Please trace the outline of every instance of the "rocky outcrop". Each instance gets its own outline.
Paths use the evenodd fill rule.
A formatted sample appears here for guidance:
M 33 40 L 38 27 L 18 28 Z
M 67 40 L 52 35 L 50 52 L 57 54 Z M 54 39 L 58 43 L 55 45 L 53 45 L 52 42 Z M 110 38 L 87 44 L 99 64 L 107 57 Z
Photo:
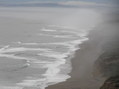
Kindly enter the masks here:
M 102 87 L 99 89 L 119 89 L 119 76 L 114 76 L 116 77 L 112 77 L 106 80 Z

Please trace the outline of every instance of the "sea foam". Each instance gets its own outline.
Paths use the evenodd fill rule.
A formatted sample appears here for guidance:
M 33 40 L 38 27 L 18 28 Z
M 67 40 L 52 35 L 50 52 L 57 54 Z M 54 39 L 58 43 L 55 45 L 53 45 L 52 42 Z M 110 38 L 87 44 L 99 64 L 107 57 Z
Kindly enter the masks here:
M 60 42 L 55 42 L 49 43 L 51 42 L 46 43 L 34 42 L 36 43 L 28 42 L 30 43 L 18 41 L 19 42 L 13 42 L 13 44 L 19 45 L 22 47 L 11 47 L 11 45 L 3 46 L 0 50 L 0 57 L 4 57 L 16 59 L 23 60 L 27 60 L 26 63 L 27 61 L 26 65 L 32 67 L 36 68 L 40 68 L 47 69 L 45 73 L 43 74 L 42 75 L 43 78 L 40 77 L 36 79 L 35 77 L 31 77 L 30 79 L 26 77 L 26 79 L 25 79 L 20 82 L 16 83 L 16 84 L 18 87 L 18 89 L 22 89 L 20 88 L 19 87 L 37 87 L 35 88 L 46 89 L 44 88 L 50 85 L 56 84 L 60 82 L 66 81 L 66 80 L 71 77 L 67 74 L 71 72 L 71 64 L 66 64 L 71 62 L 70 61 L 69 59 L 71 59 L 74 55 L 75 51 L 79 49 L 79 47 L 78 45 L 82 43 L 84 41 L 88 40 L 87 36 L 86 38 L 87 32 L 81 31 L 77 32 L 68 30 L 58 30 L 59 32 L 64 33 L 66 33 L 66 35 L 59 35 L 59 33 L 52 34 L 42 33 L 39 34 L 41 37 L 42 35 L 48 37 L 46 36 L 51 36 L 55 38 L 59 38 L 62 39 L 66 38 L 70 39 L 71 37 L 71 40 Z M 59 52 L 53 49 L 49 48 L 48 47 L 53 46 L 55 47 L 57 45 L 61 47 L 65 46 L 69 49 L 64 53 L 65 52 Z M 49 32 L 57 32 L 57 30 L 54 29 L 46 29 L 44 28 L 40 30 L 42 31 Z M 33 53 L 34 57 L 28 56 L 23 56 L 26 55 L 25 52 L 36 52 L 36 54 L 34 55 Z M 40 56 L 49 58 L 46 60 L 41 60 L 36 57 L 35 56 L 38 56 L 40 59 Z M 15 54 L 18 53 L 21 52 L 23 53 L 21 55 Z M 46 46 L 47 48 L 42 48 L 42 46 Z M 63 70 L 67 72 L 66 73 L 62 73 Z M 31 48 L 26 46 L 34 46 Z M 54 60 L 49 60 L 49 59 L 53 59 Z M 13 88 L 11 89 L 16 89 L 14 88 Z M 37 46 L 39 47 L 36 47 Z M 22 55 L 23 54 L 25 55 Z

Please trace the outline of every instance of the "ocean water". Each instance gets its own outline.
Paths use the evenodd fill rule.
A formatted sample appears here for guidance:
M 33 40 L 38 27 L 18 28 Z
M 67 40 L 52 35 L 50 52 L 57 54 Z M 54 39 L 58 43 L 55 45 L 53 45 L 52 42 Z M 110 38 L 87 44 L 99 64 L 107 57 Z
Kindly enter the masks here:
M 67 74 L 71 72 L 71 66 L 69 62 L 67 62 L 71 60 L 69 60 L 77 49 L 79 49 L 78 45 L 85 41 L 89 39 L 85 37 L 87 34 L 87 32 L 83 31 L 75 32 L 68 29 L 64 29 L 63 27 L 55 26 L 56 27 L 50 26 L 45 27 L 47 28 L 43 27 L 42 29 L 39 29 L 39 33 L 33 34 L 35 36 L 31 39 L 26 40 L 28 41 L 27 43 L 25 39 L 25 42 L 20 41 L 16 42 L 11 42 L 10 45 L 7 45 L 1 46 L 0 53 L 0 57 L 10 58 L 18 60 L 26 60 L 26 63 L 19 68 L 16 67 L 16 70 L 10 70 L 13 71 L 19 71 L 24 69 L 25 68 L 32 67 L 38 71 L 42 70 L 46 70 L 45 71 L 43 74 L 42 72 L 34 76 L 35 74 L 26 76 L 26 78 L 20 82 L 18 82 L 17 81 L 16 86 L 25 87 L 39 87 L 42 89 L 43 89 L 47 86 L 50 85 L 64 81 L 71 77 Z M 9 79 L 8 77 L 8 80 L 6 79 L 7 82 Z M 34 41 L 35 39 L 35 43 Z M 38 69 L 39 67 L 39 70 Z
M 46 24 L 41 22 L 42 23 L 38 23 L 38 19 L 35 23 L 33 19 L 31 20 L 26 19 L 28 20 L 22 18 L 23 21 L 19 20 L 19 19 L 15 17 L 15 18 L 6 15 L 7 12 L 8 14 L 8 11 L 4 11 L 6 16 L 1 15 L 0 29 L 0 59 L 1 62 L 0 67 L 1 65 L 0 72 L 0 83 L 1 89 L 44 89 L 50 85 L 57 84 L 57 83 L 65 81 L 71 77 L 71 76 L 67 74 L 70 73 L 72 69 L 71 64 L 70 62 L 72 57 L 73 57 L 76 50 L 80 49 L 80 44 L 88 40 L 87 36 L 89 31 L 92 30 L 95 25 L 93 23 L 80 28 L 73 28 L 72 26 L 59 24 L 59 25 L 51 23 Z M 21 19 L 22 15 L 20 15 L 20 19 Z M 12 14 L 13 16 L 13 11 Z M 88 19 L 86 22 L 87 23 Z

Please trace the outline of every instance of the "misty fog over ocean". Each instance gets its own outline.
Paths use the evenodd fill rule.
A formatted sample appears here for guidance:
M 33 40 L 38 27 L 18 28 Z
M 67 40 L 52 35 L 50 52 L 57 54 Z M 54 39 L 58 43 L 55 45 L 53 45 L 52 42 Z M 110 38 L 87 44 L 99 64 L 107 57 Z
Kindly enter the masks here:
M 101 11 L 100 9 L 94 8 L 84 8 L 84 6 L 75 8 L 73 7 L 60 7 L 62 6 L 55 7 L 57 6 L 51 7 L 52 6 L 46 7 L 36 7 L 28 6 L 26 7 L 22 6 L 18 7 L 10 6 L 10 7 L 3 4 L 0 8 L 0 89 L 44 89 L 50 85 L 54 85 L 58 83 L 66 81 L 72 77 L 68 74 L 72 71 L 72 67 L 71 58 L 73 58 L 76 51 L 80 49 L 80 44 L 91 39 L 88 38 L 89 31 L 95 30 L 97 29 L 93 29 L 100 24 L 104 20 L 103 16 L 106 12 L 105 13 L 106 10 Z M 82 61 L 83 68 L 85 64 L 85 62 L 83 66 L 83 61 Z M 80 74 L 83 75 L 84 71 Z M 105 5 L 100 4 L 103 6 Z M 108 8 L 107 13 L 109 10 Z

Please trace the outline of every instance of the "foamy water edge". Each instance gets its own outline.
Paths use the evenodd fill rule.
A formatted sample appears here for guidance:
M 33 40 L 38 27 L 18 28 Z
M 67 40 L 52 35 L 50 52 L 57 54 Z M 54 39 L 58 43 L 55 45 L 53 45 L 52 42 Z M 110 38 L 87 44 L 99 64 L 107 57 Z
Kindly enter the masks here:
M 48 68 L 45 74 L 42 75 L 46 78 L 38 79 L 26 79 L 19 83 L 17 83 L 15 87 L 12 87 L 12 89 L 20 89 L 24 89 L 24 87 L 39 87 L 40 89 L 44 89 L 50 85 L 53 85 L 58 83 L 61 82 L 65 81 L 71 77 L 71 76 L 68 75 L 69 72 L 70 74 L 72 67 L 71 69 L 71 65 L 69 71 L 68 70 L 67 74 L 62 74 L 60 72 L 63 65 L 65 66 L 66 61 L 70 61 L 71 60 L 67 60 L 70 59 L 73 57 L 76 50 L 81 49 L 79 48 L 79 44 L 80 44 L 85 41 L 89 39 L 85 36 L 87 36 L 87 32 L 84 33 L 86 34 L 82 33 L 84 34 L 80 34 L 78 35 L 82 38 L 81 39 L 68 42 L 60 43 L 61 42 L 57 43 L 49 43 L 49 45 L 53 45 L 51 44 L 58 45 L 66 45 L 70 47 L 70 50 L 68 52 L 61 55 L 62 54 L 56 54 L 54 56 L 52 50 L 48 49 L 36 48 L 31 48 L 19 47 L 15 48 L 13 47 L 9 47 L 9 45 L 5 46 L 4 47 L 0 49 L 0 57 L 4 57 L 16 59 L 20 59 L 27 60 L 26 66 L 30 66 L 32 64 L 29 62 L 36 63 L 41 63 L 45 64 L 44 68 Z M 43 51 L 41 52 L 45 51 L 45 53 L 37 54 L 40 55 L 50 57 L 56 58 L 58 59 L 55 63 L 42 61 L 37 61 L 37 59 L 33 58 L 35 59 L 28 57 L 22 57 L 11 54 L 7 54 L 5 53 L 12 52 L 19 52 L 22 51 Z M 18 42 L 18 44 L 23 45 L 43 45 L 46 43 L 26 43 Z M 3 87 L 3 89 L 11 89 L 10 87 Z M 50 31 L 50 30 L 46 30 L 46 31 Z M 53 30 L 51 30 L 51 31 L 55 31 Z M 69 58 L 67 59 L 66 59 L 67 57 Z

